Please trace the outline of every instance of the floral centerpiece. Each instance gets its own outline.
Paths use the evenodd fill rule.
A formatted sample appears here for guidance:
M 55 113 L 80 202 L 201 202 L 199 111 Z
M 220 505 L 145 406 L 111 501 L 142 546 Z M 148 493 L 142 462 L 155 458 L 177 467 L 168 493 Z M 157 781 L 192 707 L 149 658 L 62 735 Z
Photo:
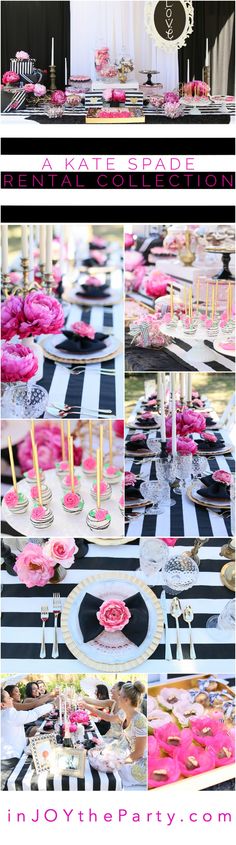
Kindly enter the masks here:
M 63 538 L 47 540 L 43 546 L 32 542 L 27 543 L 21 552 L 17 555 L 12 574 L 18 575 L 19 580 L 29 588 L 42 587 L 51 582 L 54 583 L 62 579 L 65 573 L 62 572 L 62 563 L 65 570 L 71 567 L 74 562 L 74 558 L 77 551 L 77 547 L 73 538 L 67 539 Z

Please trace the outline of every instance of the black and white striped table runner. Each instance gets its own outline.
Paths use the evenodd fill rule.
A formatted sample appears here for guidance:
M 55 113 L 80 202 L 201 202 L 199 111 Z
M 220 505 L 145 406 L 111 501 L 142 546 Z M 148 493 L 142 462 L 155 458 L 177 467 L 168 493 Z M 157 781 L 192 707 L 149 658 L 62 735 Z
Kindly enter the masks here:
M 2 575 L 2 671 L 10 673 L 25 671 L 25 661 L 27 661 L 27 671 L 64 672 L 86 671 L 86 666 L 73 658 L 63 640 L 60 627 L 58 632 L 59 646 L 59 657 L 56 663 L 52 658 L 53 629 L 52 598 L 55 586 L 51 585 L 31 591 L 18 581 L 18 577 L 13 577 L 3 570 Z M 206 545 L 200 551 L 200 566 L 198 582 L 195 587 L 180 594 L 180 599 L 184 606 L 191 602 L 194 614 L 192 626 L 196 653 L 196 661 L 189 660 L 189 636 L 187 624 L 180 617 L 180 631 L 184 657 L 184 662 L 176 661 L 176 639 L 175 622 L 168 612 L 168 620 L 173 659 L 168 671 L 184 674 L 209 671 L 209 664 L 212 672 L 218 673 L 222 671 L 222 661 L 224 661 L 224 672 L 233 673 L 234 645 L 229 643 L 227 633 L 222 631 L 220 640 L 215 641 L 211 639 L 206 628 L 206 621 L 209 616 L 220 613 L 232 594 L 221 582 L 220 571 L 225 561 L 218 555 L 224 542 L 224 534 L 217 540 L 209 539 Z M 66 598 L 77 583 L 87 576 L 89 572 L 101 572 L 112 571 L 134 573 L 143 580 L 139 567 L 140 550 L 138 541 L 120 546 L 99 546 L 90 543 L 88 555 L 68 570 L 65 579 L 58 587 L 63 605 Z M 149 660 L 137 667 L 137 672 L 166 672 L 164 636 L 161 643 Z M 39 657 L 41 637 L 40 607 L 45 603 L 49 605 L 50 615 L 46 627 L 46 659 L 42 662 Z M 170 550 L 170 556 L 192 547 L 194 539 L 179 539 L 175 548 Z M 157 575 L 155 586 L 149 578 L 148 584 L 159 598 L 162 590 L 161 575 Z M 168 610 L 170 606 L 170 598 L 167 597 Z

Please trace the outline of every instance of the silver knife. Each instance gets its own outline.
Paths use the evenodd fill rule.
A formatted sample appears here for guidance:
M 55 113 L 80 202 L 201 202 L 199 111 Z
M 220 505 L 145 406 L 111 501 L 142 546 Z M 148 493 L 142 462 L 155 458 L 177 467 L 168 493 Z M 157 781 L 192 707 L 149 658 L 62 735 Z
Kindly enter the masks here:
M 162 590 L 162 591 L 160 599 L 160 603 L 162 608 L 164 620 L 165 634 L 165 659 L 168 660 L 172 660 L 172 654 L 170 642 L 169 637 L 168 618 L 167 615 L 167 606 L 165 590 Z

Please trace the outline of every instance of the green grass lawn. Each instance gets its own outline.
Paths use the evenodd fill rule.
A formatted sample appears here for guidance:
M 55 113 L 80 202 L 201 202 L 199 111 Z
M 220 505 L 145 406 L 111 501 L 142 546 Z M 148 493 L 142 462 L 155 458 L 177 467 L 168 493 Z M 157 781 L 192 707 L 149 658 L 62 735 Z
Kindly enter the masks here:
M 195 389 L 202 393 L 206 394 L 210 402 L 218 415 L 221 415 L 231 396 L 234 389 L 235 378 L 233 374 L 226 374 L 222 372 L 213 374 L 205 373 L 193 373 L 192 380 L 193 389 Z M 134 405 L 144 392 L 144 381 L 148 379 L 155 380 L 155 373 L 144 373 L 139 375 L 126 374 L 125 379 L 125 416 L 127 420 Z

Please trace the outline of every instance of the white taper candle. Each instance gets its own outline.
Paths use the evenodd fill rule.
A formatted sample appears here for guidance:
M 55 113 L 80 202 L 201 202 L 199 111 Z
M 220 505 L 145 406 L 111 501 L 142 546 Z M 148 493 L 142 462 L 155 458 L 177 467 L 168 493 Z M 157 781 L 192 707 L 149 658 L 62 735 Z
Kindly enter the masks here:
M 8 271 L 8 227 L 5 223 L 2 226 L 2 273 L 7 275 Z
M 172 399 L 171 403 L 172 423 L 172 455 L 176 455 L 177 448 L 176 439 L 176 398 L 175 394 L 176 384 L 176 375 L 175 373 L 171 373 L 171 393 Z
M 27 259 L 28 257 L 28 229 L 27 225 L 23 225 L 22 228 L 22 257 L 23 259 Z
M 46 265 L 45 269 L 46 273 L 51 273 L 52 271 L 52 232 L 53 228 L 51 224 L 46 226 Z
M 34 231 L 33 224 L 30 224 L 29 229 L 29 282 L 32 283 L 34 282 Z
M 160 396 L 161 406 L 160 408 L 161 412 L 161 440 L 162 442 L 166 442 L 166 434 L 165 413 L 165 391 L 163 381 L 161 384 Z
M 187 401 L 190 402 L 191 402 L 192 398 L 192 374 L 190 373 L 188 373 L 187 380 Z
M 39 245 L 40 259 L 40 264 L 45 265 L 46 253 L 46 228 L 45 224 L 41 224 L 40 227 Z

